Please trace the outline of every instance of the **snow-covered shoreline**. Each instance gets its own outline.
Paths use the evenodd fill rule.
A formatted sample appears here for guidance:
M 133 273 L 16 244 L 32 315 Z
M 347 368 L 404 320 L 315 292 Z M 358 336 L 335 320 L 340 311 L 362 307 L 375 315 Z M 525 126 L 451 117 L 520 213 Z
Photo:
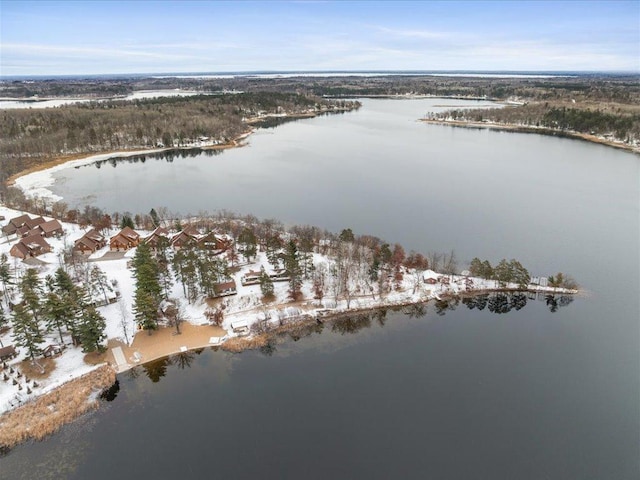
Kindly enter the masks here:
M 258 252 L 251 262 L 239 263 L 231 276 L 237 288 L 233 296 L 220 297 L 216 306 L 224 305 L 224 317 L 220 326 L 212 325 L 207 314 L 210 305 L 202 298 L 190 303 L 185 298 L 182 286 L 177 283 L 170 287 L 169 298 L 182 302 L 184 317 L 189 325 L 185 335 L 173 335 L 173 327 L 163 327 L 152 335 L 136 330 L 132 309 L 136 286 L 128 264 L 136 248 L 123 252 L 109 252 L 108 245 L 86 258 L 91 266 L 97 266 L 117 290 L 116 301 L 98 307 L 106 322 L 105 334 L 109 343 L 108 351 L 89 362 L 79 348 L 70 346 L 54 359 L 46 376 L 37 380 L 38 386 L 12 374 L 15 384 L 8 378 L 0 391 L 0 428 L 5 420 L 4 413 L 30 407 L 36 400 L 105 365 L 117 372 L 122 372 L 160 358 L 209 346 L 219 347 L 235 352 L 261 347 L 269 335 L 282 333 L 314 323 L 338 321 L 341 317 L 381 309 L 393 308 L 495 292 L 543 292 L 553 294 L 576 294 L 574 290 L 530 285 L 525 288 L 514 284 L 504 284 L 467 275 L 444 275 L 428 270 L 404 269 L 404 275 L 393 288 L 382 295 L 374 289 L 354 289 L 347 299 L 327 288 L 325 297 L 315 298 L 312 282 L 306 279 L 301 287 L 302 299 L 292 304 L 288 297 L 288 281 L 274 282 L 274 302 L 264 304 L 259 286 L 254 282 L 243 281 L 243 277 L 261 268 L 271 269 L 266 252 Z M 61 264 L 62 252 L 86 233 L 77 224 L 62 222 L 64 236 L 47 238 L 53 251 L 39 256 L 27 265 L 15 259 L 8 262 L 17 281 L 26 268 L 35 267 L 40 278 L 52 275 Z M 327 255 L 312 253 L 313 265 L 327 269 L 333 260 Z M 9 367 L 19 371 L 25 367 L 26 352 L 21 352 L 18 357 L 7 361 Z M 0 237 L 0 254 L 7 254 L 18 238 Z M 0 205 L 0 214 L 7 221 L 24 213 Z M 0 334 L 5 347 L 14 343 L 11 331 Z M 49 332 L 44 343 L 59 344 L 58 332 Z M 73 420 L 73 416 L 60 420 L 61 424 Z M 143 230 L 142 235 L 152 234 Z
M 551 136 L 558 136 L 585 141 L 615 148 L 637 154 L 640 154 L 640 146 L 597 135 L 568 130 L 561 130 L 547 127 L 510 123 L 497 123 L 488 121 L 482 122 L 468 120 L 436 119 L 424 118 L 419 121 L 429 124 L 439 125 L 463 128 L 492 130 L 499 131 L 506 131 L 518 133 L 527 133 Z

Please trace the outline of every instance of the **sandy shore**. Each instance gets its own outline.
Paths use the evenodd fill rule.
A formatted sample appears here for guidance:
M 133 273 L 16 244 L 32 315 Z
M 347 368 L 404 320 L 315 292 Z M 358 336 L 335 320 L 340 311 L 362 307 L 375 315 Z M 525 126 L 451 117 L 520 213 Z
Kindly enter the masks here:
M 500 131 L 510 131 L 518 133 L 532 133 L 541 135 L 558 136 L 582 140 L 624 150 L 636 154 L 640 154 L 640 147 L 636 147 L 622 142 L 604 139 L 595 135 L 577 132 L 557 130 L 556 129 L 517 125 L 513 124 L 499 124 L 469 121 L 447 120 L 421 119 L 420 121 L 431 124 L 443 125 L 463 128 L 484 129 Z
M 185 322 L 180 325 L 181 334 L 177 334 L 175 327 L 162 327 L 150 334 L 146 331 L 141 331 L 136 334 L 130 346 L 118 340 L 109 340 L 108 349 L 105 355 L 105 360 L 120 373 L 136 366 L 186 350 L 191 350 L 216 345 L 220 343 L 211 343 L 211 338 L 221 339 L 226 336 L 227 332 L 218 326 L 198 326 Z M 119 347 L 122 351 L 127 365 L 118 365 L 113 351 Z

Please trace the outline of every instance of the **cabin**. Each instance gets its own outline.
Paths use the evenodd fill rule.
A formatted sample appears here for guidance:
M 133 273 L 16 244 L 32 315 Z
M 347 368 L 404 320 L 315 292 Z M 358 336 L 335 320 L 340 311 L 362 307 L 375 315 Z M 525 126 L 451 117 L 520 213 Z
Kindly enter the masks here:
M 15 350 L 14 346 L 11 345 L 6 347 L 0 348 L 0 361 L 10 360 L 11 359 L 15 358 L 18 354 L 19 352 Z
M 32 219 L 30 218 L 24 222 L 24 226 L 26 226 L 30 229 L 33 229 L 46 222 L 44 218 L 40 216 L 41 217 L 36 217 Z
M 157 227 L 149 236 L 144 238 L 141 242 L 149 246 L 152 251 L 156 251 L 161 245 L 168 246 L 170 243 L 169 238 L 169 234 L 168 230 L 162 227 Z
M 229 249 L 232 245 L 232 241 L 230 237 L 225 236 L 217 235 L 211 232 L 197 239 L 197 244 L 199 248 L 209 250 L 219 254 Z
M 29 215 L 26 214 L 10 219 L 7 225 L 2 228 L 3 233 L 8 236 L 15 234 L 18 228 L 24 226 L 25 222 L 30 219 Z
M 125 227 L 118 233 L 110 239 L 110 251 L 125 251 L 138 246 L 140 242 L 140 235 L 129 227 Z
M 252 285 L 260 283 L 260 279 L 261 273 L 260 271 L 247 271 L 241 278 L 241 283 L 243 286 Z
M 51 252 L 52 248 L 41 235 L 35 234 L 23 238 L 10 249 L 10 255 L 21 259 L 25 259 L 31 257 L 36 257 L 42 254 Z
M 278 270 L 277 270 L 273 273 L 269 275 L 272 281 L 276 282 L 283 281 L 287 281 L 291 280 L 289 275 L 285 269 L 280 269 Z
M 249 326 L 247 321 L 246 320 L 244 321 L 240 321 L 232 322 L 231 325 L 232 331 L 240 336 L 244 336 L 249 334 L 250 332 Z
M 437 283 L 438 281 L 438 277 L 437 273 L 431 270 L 428 270 L 423 273 L 423 280 L 425 284 L 433 285 Z
M 43 349 L 42 352 L 43 357 L 47 358 L 49 357 L 53 357 L 61 354 L 66 347 L 64 345 L 56 344 L 52 344 Z
M 235 281 L 231 280 L 227 282 L 222 282 L 214 285 L 214 292 L 216 297 L 228 296 L 237 294 L 237 291 Z
M 97 230 L 93 229 L 84 234 L 80 239 L 76 240 L 73 249 L 74 253 L 79 253 L 85 255 L 89 255 L 106 246 L 106 240 Z
M 49 238 L 54 236 L 59 238 L 64 232 L 62 226 L 58 220 L 54 219 L 53 220 L 47 221 L 38 225 L 35 229 L 39 229 L 44 237 Z
M 175 250 L 179 250 L 184 247 L 191 244 L 195 243 L 197 241 L 197 237 L 187 232 L 187 229 L 185 229 L 173 236 L 171 240 L 171 245 Z

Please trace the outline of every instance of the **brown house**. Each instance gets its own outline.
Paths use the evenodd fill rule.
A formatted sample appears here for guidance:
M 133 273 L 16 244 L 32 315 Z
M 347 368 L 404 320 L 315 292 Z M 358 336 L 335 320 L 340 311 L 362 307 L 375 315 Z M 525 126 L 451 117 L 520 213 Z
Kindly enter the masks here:
M 29 215 L 26 214 L 10 219 L 7 225 L 2 228 L 3 233 L 8 236 L 15 234 L 18 229 L 24 225 L 26 221 L 30 219 Z
M 237 294 L 237 291 L 235 281 L 231 280 L 231 281 L 219 283 L 214 285 L 214 290 L 216 297 L 226 296 L 233 295 Z
M 232 246 L 232 239 L 226 236 L 217 235 L 211 232 L 197 239 L 197 244 L 199 248 L 221 253 L 227 250 Z
M 52 248 L 40 234 L 34 234 L 23 238 L 12 247 L 9 253 L 15 257 L 23 259 L 31 257 L 35 257 L 45 253 L 51 252 Z
M 110 251 L 125 251 L 138 246 L 140 242 L 140 235 L 129 227 L 125 227 L 117 234 L 110 239 Z
M 98 250 L 106 246 L 106 240 L 103 235 L 96 230 L 92 229 L 85 233 L 80 239 L 76 240 L 72 251 L 82 254 L 90 254 L 94 253 Z
M 142 240 L 142 243 L 149 245 L 150 249 L 154 251 L 157 250 L 160 244 L 164 244 L 165 246 L 169 246 L 169 234 L 168 230 L 162 227 L 158 227 L 147 237 Z
M 33 229 L 47 221 L 44 218 L 40 216 L 32 219 L 30 218 L 24 222 L 25 227 L 26 226 L 30 228 L 28 229 Z
M 53 236 L 60 237 L 64 232 L 62 226 L 58 220 L 54 219 L 40 224 L 35 228 L 41 230 L 43 236 L 48 238 Z
M 191 234 L 185 229 L 173 236 L 171 240 L 171 245 L 175 250 L 179 250 L 184 247 L 188 245 L 197 241 L 196 235 Z

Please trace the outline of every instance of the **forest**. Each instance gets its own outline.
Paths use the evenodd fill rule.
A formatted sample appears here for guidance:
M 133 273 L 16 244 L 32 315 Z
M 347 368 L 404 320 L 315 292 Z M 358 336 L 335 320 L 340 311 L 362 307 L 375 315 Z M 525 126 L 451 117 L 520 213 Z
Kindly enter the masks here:
M 249 120 L 271 114 L 296 115 L 349 110 L 359 107 L 357 102 L 331 101 L 317 97 L 292 93 L 257 93 L 202 95 L 187 97 L 167 97 L 139 100 L 80 103 L 47 109 L 13 109 L 0 111 L 0 160 L 2 164 L 0 179 L 3 183 L 12 175 L 58 156 L 153 147 L 182 147 L 205 141 L 210 145 L 226 144 L 250 130 Z

